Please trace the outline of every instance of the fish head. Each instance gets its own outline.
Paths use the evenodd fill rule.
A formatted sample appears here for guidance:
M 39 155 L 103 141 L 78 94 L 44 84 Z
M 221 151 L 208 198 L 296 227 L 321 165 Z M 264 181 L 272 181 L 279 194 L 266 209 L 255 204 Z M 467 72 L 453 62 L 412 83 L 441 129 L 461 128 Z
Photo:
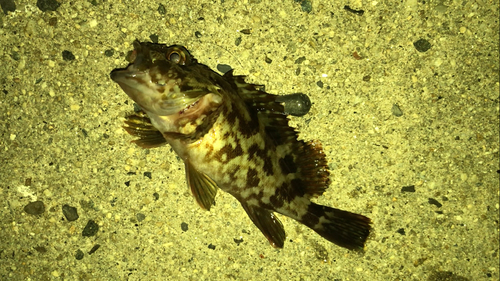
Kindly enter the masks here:
M 210 75 L 200 75 L 200 72 L 206 71 L 191 55 L 184 47 L 176 45 L 171 46 L 135 41 L 134 50 L 131 54 L 129 59 L 131 63 L 126 68 L 113 70 L 110 75 L 111 79 L 120 85 L 123 91 L 151 116 L 171 116 L 184 111 L 188 108 L 193 107 L 200 99 L 209 94 L 218 96 L 218 90 L 210 80 Z

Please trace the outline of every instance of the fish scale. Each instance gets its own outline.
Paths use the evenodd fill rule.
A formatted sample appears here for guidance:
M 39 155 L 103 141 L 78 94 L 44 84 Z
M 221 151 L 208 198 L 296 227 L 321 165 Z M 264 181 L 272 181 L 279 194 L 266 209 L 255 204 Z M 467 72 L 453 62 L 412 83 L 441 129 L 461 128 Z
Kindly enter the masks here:
M 131 62 L 127 68 L 111 71 L 111 77 L 144 111 L 128 116 L 125 121 L 124 130 L 139 138 L 133 142 L 142 147 L 153 148 L 168 143 L 184 162 L 188 187 L 199 205 L 208 211 L 214 203 L 218 189 L 228 192 L 238 200 L 252 221 L 274 247 L 283 248 L 286 236 L 283 225 L 274 212 L 290 217 L 307 226 L 329 241 L 349 249 L 362 249 L 371 229 L 371 220 L 365 216 L 313 203 L 311 199 L 323 194 L 330 182 L 327 163 L 321 145 L 318 141 L 305 142 L 297 139 L 297 132 L 288 123 L 288 117 L 278 96 L 269 94 L 261 90 L 261 86 L 246 83 L 243 76 L 236 76 L 230 71 L 222 76 L 202 64 L 198 63 L 184 47 L 175 45 L 171 46 L 136 41 L 131 56 Z

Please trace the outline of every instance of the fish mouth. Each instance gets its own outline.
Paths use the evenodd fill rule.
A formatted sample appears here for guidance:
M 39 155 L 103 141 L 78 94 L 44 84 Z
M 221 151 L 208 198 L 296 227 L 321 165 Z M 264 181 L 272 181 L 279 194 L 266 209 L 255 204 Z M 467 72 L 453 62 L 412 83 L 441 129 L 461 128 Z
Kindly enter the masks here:
M 148 105 L 152 105 L 154 101 L 151 96 L 147 94 L 152 90 L 144 83 L 144 79 L 147 74 L 143 72 L 137 71 L 135 70 L 133 65 L 131 65 L 125 69 L 117 69 L 113 70 L 110 74 L 110 78 L 120 86 L 124 92 L 140 106 L 144 109 L 151 111 L 153 109 Z
M 115 69 L 117 70 L 113 70 L 110 74 L 110 78 L 120 86 L 125 93 L 129 96 L 135 101 L 138 96 L 140 96 L 141 92 L 137 87 L 137 83 L 132 83 L 134 76 L 133 74 L 125 69 Z
M 110 78 L 120 86 L 125 93 L 145 111 L 161 116 L 166 116 L 178 113 L 189 107 L 198 101 L 204 95 L 208 93 L 204 90 L 197 91 L 193 90 L 184 92 L 180 91 L 179 85 L 177 79 L 164 79 L 160 82 L 153 78 L 158 70 L 153 65 L 153 69 L 148 69 L 142 70 L 133 63 L 124 69 L 115 69 L 110 74 Z
M 182 112 L 191 107 L 196 103 L 204 96 L 210 93 L 217 94 L 217 89 L 210 89 L 205 85 L 210 83 L 210 81 L 198 82 L 198 70 L 190 68 L 195 60 L 190 57 L 186 50 L 184 51 L 175 45 L 171 47 L 160 47 L 149 44 L 136 41 L 134 44 L 134 51 L 130 53 L 128 67 L 113 70 L 110 74 L 110 78 L 120 86 L 124 92 L 146 112 L 161 116 L 166 116 L 176 114 Z
M 141 81 L 140 77 L 145 75 L 145 73 L 142 75 L 137 71 L 132 70 L 133 65 L 131 65 L 127 68 L 123 69 L 117 69 L 113 70 L 110 74 L 110 78 L 115 82 L 120 85 L 120 86 L 128 95 L 129 91 L 135 91 L 137 87 L 137 85 L 141 83 Z
M 120 86 L 125 85 L 127 80 L 132 77 L 132 76 L 128 70 L 126 69 L 114 69 L 110 74 L 110 78 L 115 82 L 119 84 Z
M 134 41 L 134 51 L 129 54 L 129 58 L 130 64 L 125 68 L 114 69 L 110 74 L 110 78 L 120 86 L 125 93 L 143 109 L 149 111 L 155 111 L 154 108 L 161 98 L 152 80 L 149 72 L 152 65 L 152 61 L 149 49 L 145 46 L 142 46 L 138 41 Z M 174 112 L 161 112 L 165 115 L 171 114 Z

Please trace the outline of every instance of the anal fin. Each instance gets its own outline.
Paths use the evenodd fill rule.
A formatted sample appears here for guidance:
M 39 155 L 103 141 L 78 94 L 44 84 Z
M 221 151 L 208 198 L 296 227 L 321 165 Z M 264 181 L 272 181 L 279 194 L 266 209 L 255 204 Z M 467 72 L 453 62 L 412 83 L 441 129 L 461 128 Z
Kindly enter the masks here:
M 276 248 L 283 248 L 286 235 L 282 224 L 280 220 L 276 217 L 274 213 L 268 210 L 261 207 L 255 206 L 251 206 L 245 203 L 240 201 L 241 204 L 254 224 L 255 224 L 268 240 L 271 245 Z
M 216 195 L 218 187 L 216 183 L 209 177 L 205 174 L 198 171 L 188 162 L 186 160 L 185 165 L 185 169 L 187 182 L 190 189 L 197 202 L 202 208 L 206 210 L 210 210 L 211 206 L 214 205 Z

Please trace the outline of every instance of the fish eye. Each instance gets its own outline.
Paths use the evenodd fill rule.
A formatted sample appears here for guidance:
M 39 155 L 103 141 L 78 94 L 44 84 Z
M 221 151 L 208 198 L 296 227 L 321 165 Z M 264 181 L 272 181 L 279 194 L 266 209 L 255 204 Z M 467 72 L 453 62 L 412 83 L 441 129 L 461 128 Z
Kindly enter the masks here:
M 180 62 L 182 57 L 180 53 L 176 51 L 173 51 L 167 55 L 167 59 L 177 64 L 184 64 Z

